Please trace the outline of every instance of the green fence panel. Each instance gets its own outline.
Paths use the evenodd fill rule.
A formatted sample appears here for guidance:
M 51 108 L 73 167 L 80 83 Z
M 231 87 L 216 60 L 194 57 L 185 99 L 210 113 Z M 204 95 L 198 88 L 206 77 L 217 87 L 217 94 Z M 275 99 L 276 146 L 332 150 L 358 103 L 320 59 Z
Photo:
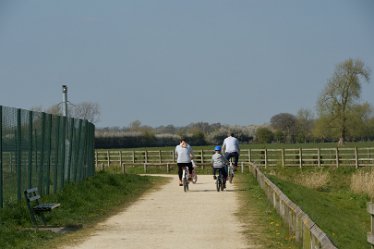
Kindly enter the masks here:
M 95 174 L 94 156 L 94 125 L 86 120 L 82 120 L 39 112 L 25 110 L 9 107 L 0 106 L 0 209 L 8 205 L 23 199 L 23 191 L 27 188 L 38 187 L 41 194 L 55 193 L 63 189 L 66 182 L 73 182 L 80 181 Z

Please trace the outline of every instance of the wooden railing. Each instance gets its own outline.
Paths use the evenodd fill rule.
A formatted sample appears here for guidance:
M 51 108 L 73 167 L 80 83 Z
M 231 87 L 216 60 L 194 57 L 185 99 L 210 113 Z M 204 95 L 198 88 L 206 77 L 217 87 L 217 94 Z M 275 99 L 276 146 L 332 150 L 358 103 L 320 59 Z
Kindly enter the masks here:
M 302 248 L 312 248 L 337 249 L 337 248 L 328 237 L 309 216 L 294 203 L 274 184 L 262 173 L 259 167 L 252 163 L 250 168 L 253 174 L 256 178 L 259 184 L 264 191 L 268 199 L 271 203 L 278 213 L 289 226 L 290 233 L 294 235 L 296 240 L 302 244 Z
M 372 202 L 368 203 L 367 208 L 368 213 L 371 215 L 371 230 L 367 235 L 367 240 L 370 245 L 371 245 L 371 249 L 374 249 L 374 203 L 370 203 Z
M 259 166 L 269 167 L 274 166 L 289 166 L 293 167 L 322 166 L 335 166 L 333 167 L 348 166 L 353 167 L 374 166 L 374 147 L 360 148 L 308 148 L 286 149 L 244 149 L 240 151 L 240 156 L 239 161 L 245 163 L 255 162 Z M 127 164 L 159 164 L 176 163 L 174 150 L 96 150 L 95 155 L 95 161 L 96 167 L 108 167 L 114 164 L 118 165 Z M 194 159 L 197 164 L 209 164 L 213 153 L 213 150 L 194 150 Z

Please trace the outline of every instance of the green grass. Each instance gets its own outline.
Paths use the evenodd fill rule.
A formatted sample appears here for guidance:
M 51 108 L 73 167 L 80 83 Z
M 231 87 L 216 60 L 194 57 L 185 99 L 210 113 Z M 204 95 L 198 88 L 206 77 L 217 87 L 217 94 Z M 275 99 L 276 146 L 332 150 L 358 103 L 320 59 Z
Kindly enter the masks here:
M 165 178 L 131 175 L 112 174 L 105 172 L 101 172 L 96 175 L 76 184 L 67 185 L 62 192 L 48 196 L 42 197 L 43 202 L 57 202 L 61 203 L 61 207 L 55 210 L 47 216 L 47 224 L 52 225 L 62 226 L 69 225 L 80 224 L 85 227 L 89 227 L 102 220 L 132 202 L 150 188 L 167 180 Z M 62 239 L 60 234 L 42 231 L 35 231 L 32 229 L 26 229 L 32 227 L 27 209 L 25 203 L 15 203 L 0 210 L 0 244 L 2 249 L 13 249 L 53 248 L 55 243 Z
M 366 235 L 370 230 L 370 216 L 365 209 L 369 200 L 367 196 L 353 194 L 349 187 L 352 173 L 357 171 L 353 168 L 327 168 L 319 169 L 311 168 L 302 170 L 287 168 L 277 168 L 277 170 L 271 169 L 266 169 L 268 177 L 274 183 L 294 202 L 305 212 L 309 215 L 328 236 L 339 249 L 348 249 L 369 248 L 368 243 L 366 241 Z M 295 183 L 295 179 L 297 179 L 303 174 L 317 170 L 327 171 L 330 176 L 330 180 L 327 185 L 316 190 Z
M 238 214 L 240 220 L 244 223 L 245 235 L 248 241 L 253 244 L 254 243 L 262 248 L 271 249 L 294 249 L 301 248 L 301 245 L 295 241 L 295 237 L 291 235 L 288 230 L 288 225 L 283 222 L 283 221 L 269 202 L 266 197 L 265 194 L 258 184 L 257 181 L 251 173 L 245 174 L 237 174 L 235 177 L 235 183 L 238 184 L 240 198 L 240 208 Z

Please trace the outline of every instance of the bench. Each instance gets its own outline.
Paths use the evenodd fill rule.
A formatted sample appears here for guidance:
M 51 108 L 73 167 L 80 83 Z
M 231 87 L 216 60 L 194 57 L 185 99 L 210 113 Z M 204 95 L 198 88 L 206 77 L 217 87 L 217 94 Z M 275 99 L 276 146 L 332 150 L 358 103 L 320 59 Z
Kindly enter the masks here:
M 43 225 L 46 226 L 46 222 L 44 214 L 45 212 L 49 212 L 56 208 L 60 206 L 60 204 L 58 203 L 41 203 L 40 201 L 41 197 L 36 186 L 35 188 L 31 188 L 24 191 L 25 198 L 32 222 L 35 227 L 38 227 L 38 221 L 42 221 Z

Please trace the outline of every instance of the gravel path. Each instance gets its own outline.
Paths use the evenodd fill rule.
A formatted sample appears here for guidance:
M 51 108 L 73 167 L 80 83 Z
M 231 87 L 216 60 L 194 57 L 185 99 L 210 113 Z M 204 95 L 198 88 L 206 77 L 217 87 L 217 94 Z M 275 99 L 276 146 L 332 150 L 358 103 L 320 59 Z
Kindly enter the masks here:
M 190 192 L 183 193 L 183 187 L 179 187 L 177 177 L 168 175 L 174 179 L 156 191 L 150 191 L 139 200 L 116 215 L 97 225 L 93 233 L 82 241 L 63 247 L 65 249 L 92 249 L 96 248 L 115 249 L 137 249 L 141 248 L 176 249 L 200 248 L 205 249 L 225 249 L 229 248 L 238 249 L 256 247 L 248 245 L 242 234 L 242 227 L 235 214 L 238 208 L 237 193 L 234 185 L 228 184 L 227 191 L 217 193 L 212 176 L 200 175 L 196 184 L 190 184 Z

